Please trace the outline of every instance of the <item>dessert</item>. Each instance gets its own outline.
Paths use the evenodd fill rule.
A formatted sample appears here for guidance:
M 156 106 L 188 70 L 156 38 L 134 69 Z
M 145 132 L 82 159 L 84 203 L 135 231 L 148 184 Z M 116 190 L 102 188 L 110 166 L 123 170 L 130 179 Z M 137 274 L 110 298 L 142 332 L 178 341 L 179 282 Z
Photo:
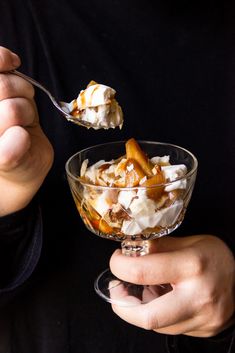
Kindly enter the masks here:
M 117 127 L 121 128 L 123 123 L 123 115 L 122 110 L 115 98 L 116 91 L 112 88 L 108 86 L 91 81 L 88 85 L 86 89 L 79 92 L 78 98 L 73 100 L 66 106 L 66 110 L 74 117 L 80 120 L 91 123 L 97 129 L 103 128 L 104 129 L 113 128 Z
M 87 159 L 82 162 L 79 179 L 82 186 L 82 196 L 76 204 L 84 221 L 90 229 L 102 236 L 109 237 L 119 237 L 122 239 L 130 235 L 133 240 L 139 237 L 147 239 L 154 233 L 165 234 L 167 229 L 173 228 L 182 221 L 185 210 L 184 201 L 187 185 L 187 167 L 183 164 L 171 164 L 170 156 L 147 156 L 133 137 L 126 142 L 125 147 L 126 150 L 124 155 L 110 161 L 100 160 L 94 164 L 90 165 Z

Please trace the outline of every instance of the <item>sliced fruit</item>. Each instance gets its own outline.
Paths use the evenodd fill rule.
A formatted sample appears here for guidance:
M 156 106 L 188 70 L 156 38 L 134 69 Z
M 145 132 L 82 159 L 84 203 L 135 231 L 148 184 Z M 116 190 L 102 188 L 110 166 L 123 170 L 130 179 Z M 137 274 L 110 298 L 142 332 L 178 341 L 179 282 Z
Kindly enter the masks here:
M 94 219 L 95 220 L 90 221 L 90 222 L 94 229 L 99 230 L 99 221 Z
M 141 186 L 147 187 L 147 194 L 149 198 L 156 200 L 160 198 L 164 191 L 164 187 L 162 184 L 166 181 L 162 172 L 159 172 L 159 173 L 146 180 L 146 181 L 141 184 Z
M 126 153 L 127 159 L 135 159 L 141 166 L 143 170 L 147 176 L 152 176 L 152 170 L 153 166 L 151 162 L 146 155 L 142 150 L 137 142 L 134 138 L 132 138 L 128 140 L 125 145 L 126 149 Z
M 100 232 L 104 233 L 105 234 L 110 234 L 114 233 L 114 231 L 112 227 L 110 227 L 106 221 L 103 220 L 105 219 L 101 219 L 99 223 L 99 228 Z
M 96 85 L 98 83 L 96 81 L 92 80 L 91 80 L 87 86 L 87 88 L 93 85 Z

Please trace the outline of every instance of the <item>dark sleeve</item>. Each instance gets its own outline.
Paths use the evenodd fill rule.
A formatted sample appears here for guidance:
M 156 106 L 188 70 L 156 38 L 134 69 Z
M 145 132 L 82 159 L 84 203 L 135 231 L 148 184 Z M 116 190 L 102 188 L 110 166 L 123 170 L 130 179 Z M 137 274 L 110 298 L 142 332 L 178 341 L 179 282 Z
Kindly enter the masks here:
M 39 259 L 42 245 L 42 223 L 40 210 L 36 202 L 32 201 L 26 208 L 14 213 L 0 218 L 0 299 L 2 294 L 11 291 L 19 286 L 26 281 L 33 271 Z
M 200 338 L 187 336 L 183 335 L 175 336 L 167 336 L 167 347 L 169 353 L 196 353 L 200 352 L 207 353 L 235 353 L 235 325 L 232 325 L 227 329 L 216 336 L 208 338 Z

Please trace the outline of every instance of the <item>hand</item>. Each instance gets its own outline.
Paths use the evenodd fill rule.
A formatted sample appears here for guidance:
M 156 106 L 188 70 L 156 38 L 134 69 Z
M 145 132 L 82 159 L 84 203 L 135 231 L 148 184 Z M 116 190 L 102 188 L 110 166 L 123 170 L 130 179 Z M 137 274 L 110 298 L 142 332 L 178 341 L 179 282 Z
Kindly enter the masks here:
M 131 307 L 122 307 L 113 305 L 114 312 L 127 322 L 143 328 L 166 334 L 182 334 L 200 337 L 209 337 L 215 335 L 230 325 L 234 312 L 235 302 L 235 264 L 234 257 L 225 243 L 215 236 L 200 235 L 182 238 L 162 237 L 151 243 L 151 254 L 135 258 L 124 256 L 118 249 L 112 256 L 110 262 L 111 271 L 120 279 L 138 284 L 157 284 L 170 283 L 173 289 L 166 294 L 148 303 Z
M 46 137 L 40 128 L 38 115 L 34 99 L 34 89 L 28 82 L 14 75 L 3 73 L 16 68 L 20 65 L 20 61 L 19 57 L 6 48 L 0 47 L 0 196 L 0 216 L 14 212 L 26 206 L 31 200 L 39 188 L 48 172 L 52 164 L 53 158 L 53 150 L 51 145 Z

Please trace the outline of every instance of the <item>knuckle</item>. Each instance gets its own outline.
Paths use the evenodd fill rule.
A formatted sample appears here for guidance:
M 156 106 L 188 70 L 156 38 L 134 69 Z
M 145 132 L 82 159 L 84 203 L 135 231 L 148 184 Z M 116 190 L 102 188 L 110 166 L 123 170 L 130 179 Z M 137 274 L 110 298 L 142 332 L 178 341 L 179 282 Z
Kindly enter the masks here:
M 7 98 L 18 97 L 24 97 L 29 99 L 33 99 L 35 94 L 34 86 L 30 84 L 31 83 L 25 81 L 25 80 L 14 75 L 9 75 L 5 73 L 3 74 L 4 73 L 0 74 L 0 100 Z
M 20 112 L 20 108 L 18 103 L 17 103 L 15 99 L 10 99 L 12 100 L 6 100 L 5 107 L 5 109 L 10 117 L 13 118 L 17 118 Z
M 17 55 L 7 48 L 2 46 L 0 46 L 0 71 L 4 72 L 4 71 L 13 69 L 20 65 L 20 59 Z
M 35 92 L 33 85 L 28 82 L 27 83 L 24 79 L 25 89 L 25 95 L 27 98 L 32 99 L 34 98 Z
M 204 296 L 202 306 L 208 310 L 211 311 L 209 310 L 214 310 L 215 305 L 216 306 L 218 299 L 214 293 L 214 291 L 212 290 L 207 290 Z
M 9 154 L 6 154 L 2 157 L 1 155 L 0 162 L 0 167 L 1 171 L 6 172 L 12 171 L 13 170 L 19 166 L 21 162 L 20 159 L 15 158 L 13 155 Z
M 221 310 L 217 308 L 216 307 L 216 311 L 214 307 L 214 310 L 211 310 L 209 315 L 207 315 L 206 320 L 207 324 L 206 325 L 206 329 L 213 335 L 217 334 L 224 326 L 229 319 L 229 316 L 228 316 L 226 311 L 225 310 Z
M 219 298 L 218 297 L 218 293 L 214 287 L 208 284 L 203 286 L 203 291 L 202 289 L 201 294 L 200 303 L 201 309 L 204 309 L 204 311 L 208 311 L 209 312 L 212 310 L 214 310 L 214 308 L 217 304 Z
M 0 70 L 3 69 L 4 64 L 5 60 L 5 58 L 1 50 L 0 51 Z
M 4 70 L 5 66 L 7 65 L 9 60 L 9 56 L 7 54 L 8 50 L 7 52 L 6 48 L 2 47 L 0 47 L 0 70 Z
M 223 327 L 225 323 L 226 322 L 225 317 L 222 313 L 215 315 L 212 321 L 211 327 L 211 331 L 217 332 L 215 331 L 219 330 L 222 326 Z
M 220 328 L 224 326 L 231 318 L 233 316 L 234 310 L 234 300 L 233 295 L 231 298 L 227 298 L 223 300 L 217 296 L 216 300 L 214 300 L 212 309 L 213 321 L 214 325 L 212 325 L 216 328 Z
M 141 265 L 136 264 L 136 265 L 131 267 L 130 270 L 130 274 L 131 280 L 133 283 L 140 284 L 144 284 L 145 277 L 143 267 L 139 266 Z
M 0 126 L 26 125 L 32 121 L 33 119 L 34 114 L 34 110 L 33 106 L 29 100 L 22 98 L 15 98 L 11 99 L 7 99 L 1 102 L 0 103 L 0 113 L 3 119 L 0 122 Z
M 0 138 L 0 167 L 1 171 L 7 172 L 17 167 L 21 163 L 21 159 L 27 150 L 30 145 L 30 138 L 28 132 L 24 129 L 19 126 L 15 126 L 8 129 Z
M 0 167 L 1 171 L 7 172 L 16 166 L 17 162 L 14 157 L 9 151 L 5 150 L 3 153 L 1 150 L 0 159 Z
M 0 169 L 3 171 L 7 171 L 11 168 L 12 162 L 13 162 L 11 157 L 6 153 L 1 153 L 0 160 Z
M 146 330 L 155 330 L 159 328 L 157 320 L 155 316 L 153 316 L 153 315 L 150 311 L 146 311 L 144 316 L 142 317 L 144 317 L 142 325 L 142 328 Z
M 10 96 L 11 96 L 13 88 L 11 81 L 9 78 L 9 75 L 4 74 L 0 74 L 0 99 L 7 98 Z
M 201 254 L 197 252 L 192 252 L 194 253 L 190 254 L 187 266 L 190 272 L 190 274 L 196 277 L 200 277 L 205 271 L 207 264 L 207 259 Z

